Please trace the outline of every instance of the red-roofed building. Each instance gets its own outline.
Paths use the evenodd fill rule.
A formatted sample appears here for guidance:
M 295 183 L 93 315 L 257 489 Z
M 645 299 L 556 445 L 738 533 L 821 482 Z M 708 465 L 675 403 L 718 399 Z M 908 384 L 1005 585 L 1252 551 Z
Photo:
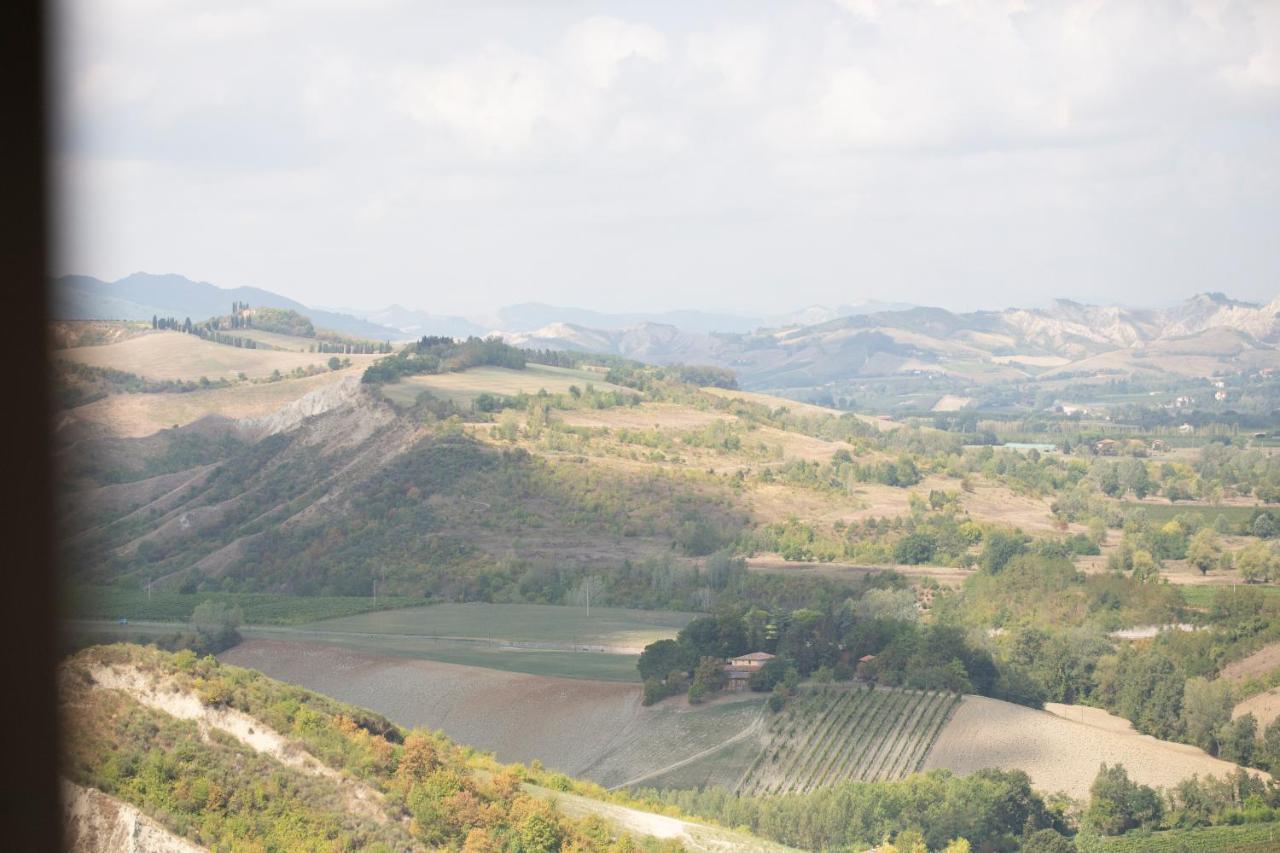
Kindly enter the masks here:
M 731 658 L 724 668 L 727 678 L 726 690 L 739 692 L 747 690 L 750 677 L 754 672 L 758 671 L 769 661 L 774 659 L 775 655 L 764 652 L 754 652 Z

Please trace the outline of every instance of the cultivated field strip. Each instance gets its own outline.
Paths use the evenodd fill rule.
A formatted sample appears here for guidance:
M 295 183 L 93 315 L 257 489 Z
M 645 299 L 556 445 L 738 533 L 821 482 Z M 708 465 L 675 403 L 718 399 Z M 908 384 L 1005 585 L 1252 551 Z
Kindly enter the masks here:
M 918 770 L 960 697 L 948 692 L 841 685 L 807 689 L 790 702 L 786 710 L 769 723 L 763 750 L 739 782 L 738 791 L 745 794 L 807 792 L 850 780 L 895 780 Z

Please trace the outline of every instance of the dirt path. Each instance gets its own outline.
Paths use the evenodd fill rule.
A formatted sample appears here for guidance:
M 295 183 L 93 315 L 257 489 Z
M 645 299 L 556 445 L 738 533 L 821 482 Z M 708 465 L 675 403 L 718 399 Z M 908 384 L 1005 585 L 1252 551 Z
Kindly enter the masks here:
M 201 853 L 207 849 L 173 834 L 133 806 L 97 790 L 63 780 L 61 785 L 65 849 L 70 853 Z
M 293 769 L 333 782 L 342 793 L 347 807 L 351 813 L 384 824 L 389 821 L 381 794 L 364 783 L 351 779 L 322 763 L 301 747 L 247 714 L 231 709 L 216 709 L 205 706 L 196 695 L 184 691 L 174 682 L 162 679 L 133 667 L 113 667 L 97 666 L 90 671 L 96 688 L 121 690 L 142 705 L 178 718 L 197 722 L 203 737 L 212 728 L 229 735 L 256 752 L 264 754 Z
M 719 743 L 666 766 L 647 772 L 642 775 L 610 787 L 611 790 L 629 787 L 648 779 L 653 778 L 687 765 L 713 754 L 728 746 L 755 735 L 764 727 L 764 712 L 762 707 L 760 715 L 748 727 Z

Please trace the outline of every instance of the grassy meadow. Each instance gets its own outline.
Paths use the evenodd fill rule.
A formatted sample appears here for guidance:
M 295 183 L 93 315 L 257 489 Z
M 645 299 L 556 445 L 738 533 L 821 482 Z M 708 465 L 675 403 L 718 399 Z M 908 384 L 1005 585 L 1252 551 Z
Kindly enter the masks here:
M 309 626 L 332 632 L 362 633 L 525 642 L 554 642 L 640 648 L 659 639 L 671 638 L 697 614 L 683 612 L 634 610 L 619 608 L 591 608 L 589 616 L 586 608 L 551 605 L 463 603 L 434 605 L 430 607 L 372 612 L 328 620 Z
M 98 586 L 72 588 L 64 599 L 64 614 L 67 618 L 186 623 L 196 606 L 205 601 L 217 601 L 240 607 L 246 625 L 298 625 L 380 609 L 405 608 L 424 603 L 420 600 L 401 597 L 383 597 L 376 600 L 368 597 L 305 597 L 259 593 L 187 593 L 157 590 L 148 594 L 145 590 Z
M 109 587 L 80 587 L 69 592 L 64 609 L 74 636 L 100 642 L 135 640 L 172 633 L 186 624 L 197 604 L 212 600 L 238 606 L 244 615 L 243 636 L 317 644 L 375 655 L 420 659 L 520 673 L 638 683 L 638 650 L 653 640 L 673 637 L 695 614 L 594 607 L 588 617 L 585 608 L 544 605 L 470 603 L 425 605 L 421 600 L 398 597 L 304 597 L 266 594 L 153 592 Z M 576 651 L 575 647 L 611 647 L 611 651 Z M 621 648 L 636 652 L 615 653 Z
M 448 400 L 460 406 L 469 406 L 476 397 L 485 393 L 497 396 L 514 396 L 520 394 L 535 394 L 542 389 L 552 394 L 567 394 L 572 385 L 584 390 L 588 383 L 602 391 L 626 390 L 605 381 L 601 373 L 588 370 L 565 368 L 536 364 L 529 364 L 522 370 L 488 366 L 471 368 L 465 371 L 407 377 L 383 387 L 382 393 L 397 405 L 411 405 L 424 390 L 436 397 Z
M 585 608 L 547 605 L 464 603 L 360 613 L 287 628 L 255 628 L 244 630 L 246 636 L 316 643 L 376 655 L 415 658 L 520 673 L 638 683 L 638 651 L 649 642 L 674 636 L 695 614 L 594 607 L 588 616 Z M 635 652 L 615 653 L 624 648 Z M 607 653 L 598 647 L 611 647 Z
M 256 329 L 238 329 L 233 332 L 236 336 L 252 340 L 260 344 L 279 349 L 294 352 L 309 352 L 317 343 L 317 339 L 272 332 Z
M 1280 849 L 1280 830 L 1274 822 L 1251 824 L 1211 826 L 1151 833 L 1132 833 L 1121 836 L 1104 838 L 1099 848 L 1106 853 L 1195 853 L 1230 850 L 1239 853 L 1263 853 Z
M 1155 524 L 1163 524 L 1181 515 L 1186 515 L 1199 518 L 1202 523 L 1212 525 L 1220 515 L 1232 524 L 1247 522 L 1258 507 L 1246 505 L 1215 505 L 1180 503 L 1155 503 L 1131 501 L 1121 501 L 1120 505 L 1124 511 L 1141 510 L 1145 512 L 1149 520 Z
M 286 352 L 262 349 L 247 349 L 210 342 L 189 334 L 173 331 L 155 331 L 108 345 L 79 347 L 59 352 L 60 357 L 97 367 L 116 369 L 150 379 L 194 381 L 204 377 L 211 379 L 235 379 L 241 373 L 251 379 L 267 378 L 275 371 L 285 374 L 295 369 L 324 364 L 329 356 L 320 353 Z M 374 355 L 349 355 L 354 365 L 365 366 L 380 356 Z
M 637 683 L 641 681 L 636 666 L 638 655 L 601 653 L 539 648 L 516 648 L 501 642 L 471 639 L 439 639 L 409 635 L 333 632 L 308 628 L 279 628 L 262 626 L 240 630 L 247 639 L 276 639 L 334 648 L 385 658 L 405 658 L 476 667 L 504 672 L 615 682 Z

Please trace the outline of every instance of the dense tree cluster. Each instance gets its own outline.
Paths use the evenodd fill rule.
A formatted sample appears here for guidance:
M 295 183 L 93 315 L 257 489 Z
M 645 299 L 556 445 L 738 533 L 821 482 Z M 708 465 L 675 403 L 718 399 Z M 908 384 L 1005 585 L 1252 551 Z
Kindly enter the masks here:
M 729 825 L 746 827 L 757 834 L 800 849 L 863 849 L 896 841 L 900 849 L 909 849 L 916 838 L 928 850 L 942 850 L 958 838 L 966 839 L 974 850 L 1009 851 L 1024 849 L 1025 838 L 1045 832 L 1061 839 L 1069 830 L 1066 818 L 1032 789 L 1027 775 L 1018 771 L 984 770 L 961 779 L 946 771 L 934 771 L 891 782 L 848 782 L 806 794 L 737 797 L 721 789 L 649 791 L 637 792 L 654 803 L 676 805 L 684 811 Z
M 519 370 L 526 366 L 525 351 L 507 344 L 498 337 L 485 338 L 471 337 L 460 343 L 449 337 L 435 336 L 424 336 L 412 345 L 403 348 L 392 357 L 381 359 L 366 369 L 363 378 L 364 383 L 375 384 L 391 382 L 408 375 L 433 374 L 464 370 L 483 365 L 496 366 Z
M 811 676 L 823 668 L 837 679 L 852 679 L 857 661 L 868 654 L 875 659 L 858 670 L 863 677 L 893 686 L 984 694 L 1039 707 L 1045 694 L 1017 665 L 997 662 L 988 651 L 970 642 L 963 629 L 947 624 L 920 624 L 911 591 L 892 587 L 893 579 L 883 579 L 890 587 L 866 587 L 860 595 L 824 600 L 816 596 L 801 608 L 772 608 L 748 601 L 724 604 L 712 615 L 695 618 L 672 640 L 660 640 L 646 647 L 637 665 L 654 701 L 697 681 L 698 671 L 709 658 L 719 662 L 748 652 L 763 651 L 778 656 L 750 680 L 751 689 L 769 692 L 793 670 L 797 679 Z

